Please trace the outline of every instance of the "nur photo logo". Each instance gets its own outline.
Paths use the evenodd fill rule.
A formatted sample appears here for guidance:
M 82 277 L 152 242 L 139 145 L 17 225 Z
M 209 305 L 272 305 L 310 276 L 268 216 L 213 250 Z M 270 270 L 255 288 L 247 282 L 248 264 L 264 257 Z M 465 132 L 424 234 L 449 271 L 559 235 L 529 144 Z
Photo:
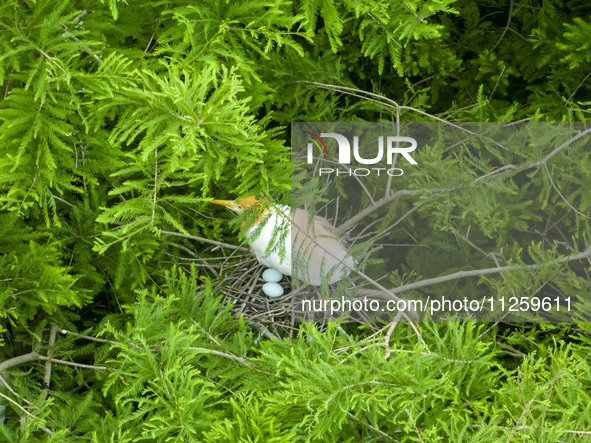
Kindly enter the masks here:
M 351 142 L 346 136 L 335 132 L 324 132 L 318 135 L 308 131 L 303 131 L 308 135 L 310 140 L 307 144 L 307 164 L 314 164 L 314 145 L 330 156 L 328 147 L 323 139 L 329 138 L 337 142 L 338 163 L 344 165 L 352 165 L 351 151 L 356 164 L 367 165 L 377 165 L 385 161 L 386 166 L 393 166 L 395 159 L 395 154 L 399 154 L 411 164 L 416 165 L 417 163 L 410 154 L 417 148 L 417 141 L 413 138 L 405 136 L 377 136 L 376 156 L 372 158 L 363 158 L 360 152 L 359 136 L 353 136 L 353 149 L 351 150 Z M 319 175 L 335 173 L 341 175 L 369 176 L 374 173 L 378 175 L 383 172 L 391 176 L 401 176 L 405 172 L 400 168 L 373 167 L 375 168 L 348 168 L 344 170 L 332 168 L 319 168 Z

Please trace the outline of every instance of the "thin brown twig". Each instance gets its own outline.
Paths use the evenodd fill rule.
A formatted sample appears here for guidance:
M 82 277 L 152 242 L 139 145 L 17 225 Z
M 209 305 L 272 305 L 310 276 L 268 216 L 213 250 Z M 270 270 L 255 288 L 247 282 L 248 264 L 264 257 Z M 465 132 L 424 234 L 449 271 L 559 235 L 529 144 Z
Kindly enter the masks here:
M 587 129 L 587 130 L 580 132 L 576 135 L 559 146 L 550 153 L 540 160 L 531 163 L 520 169 L 523 170 L 530 169 L 547 163 L 547 161 L 567 147 L 574 143 L 576 141 L 588 134 L 591 133 L 591 128 Z
M 581 87 L 587 79 L 591 76 L 591 72 L 587 74 L 574 91 L 573 91 L 568 100 L 570 102 L 576 93 Z
M 510 5 L 507 23 L 500 37 L 493 47 L 489 50 L 489 52 L 493 52 L 497 47 L 500 43 L 506 34 L 506 33 L 509 29 L 511 25 L 512 15 L 514 4 L 513 0 L 510 0 Z
M 61 360 L 55 359 L 51 359 L 52 363 L 60 364 L 68 366 L 84 368 L 88 369 L 103 370 L 107 370 L 108 368 L 104 366 L 97 366 L 77 363 Z M 38 355 L 37 359 L 44 361 L 48 361 L 49 359 L 50 358 L 44 356 Z
M 63 329 L 62 328 L 59 332 L 62 334 L 67 335 L 72 335 L 92 341 L 102 343 L 119 344 L 119 342 L 114 341 L 110 340 L 102 339 L 95 337 L 81 334 Z
M 424 441 L 421 436 L 419 429 L 418 429 L 414 420 L 411 415 L 409 410 L 406 408 L 405 407 L 405 411 L 410 419 L 413 426 L 421 443 L 424 443 Z
M 36 50 L 39 52 L 45 57 L 52 63 L 56 66 L 66 75 L 68 75 L 67 73 L 62 66 L 61 66 L 54 60 L 45 52 L 41 49 L 37 47 L 36 46 Z
M 51 382 L 52 362 L 53 347 L 54 347 L 58 330 L 59 329 L 57 325 L 53 324 L 50 329 L 50 334 L 48 343 L 47 360 L 45 366 L 45 372 L 43 385 L 44 389 L 43 398 L 46 399 L 48 394 L 48 390 Z
M 444 282 L 462 278 L 486 275 L 521 269 L 539 269 L 540 266 L 534 264 L 530 265 L 512 265 L 508 266 L 473 270 L 467 271 L 461 271 L 443 276 L 424 280 L 400 286 L 386 291 L 386 294 L 391 294 L 396 295 L 411 290 Z M 558 259 L 553 261 L 555 263 L 566 263 L 591 257 L 591 244 L 584 252 L 570 256 Z M 373 294 L 379 291 L 369 291 Z M 368 292 L 366 295 L 370 295 Z
M 551 184 L 554 189 L 558 194 L 563 201 L 576 213 L 581 216 L 591 221 L 591 217 L 588 216 L 582 213 L 570 204 L 570 203 L 562 194 L 554 182 L 549 171 L 546 163 L 543 163 L 544 168 L 548 178 Z
M 37 409 L 39 409 L 37 406 L 33 405 L 34 404 L 24 397 L 20 396 L 6 381 L 0 374 L 0 380 L 7 390 L 11 393 L 16 397 L 21 399 L 30 406 L 32 406 Z
M 270 376 L 282 378 L 282 377 L 272 373 L 254 367 L 254 364 L 243 358 L 234 355 L 219 351 L 206 348 L 196 347 L 185 347 L 184 349 L 194 350 L 198 351 L 202 351 L 210 354 L 232 360 L 244 366 L 249 367 L 253 367 L 254 370 L 258 372 L 263 373 Z
M 511 428 L 502 426 L 494 425 L 489 425 L 489 427 L 506 430 L 533 430 L 533 428 L 529 426 L 519 426 Z M 591 431 L 564 430 L 559 431 L 566 434 L 583 435 L 591 435 Z M 473 429 L 478 429 L 488 427 L 484 425 L 480 425 L 474 424 L 472 426 Z M 552 432 L 550 430 L 545 429 L 541 430 L 546 433 Z
M 388 98 L 371 92 L 348 87 L 334 85 L 308 81 L 296 81 L 293 83 L 301 83 L 314 85 L 324 89 L 332 90 L 361 98 L 365 100 L 372 101 L 390 108 L 402 110 L 408 110 L 430 118 L 460 130 L 473 136 L 477 136 L 480 135 L 460 125 L 443 119 L 414 107 L 408 106 L 403 106 Z M 496 145 L 507 151 L 507 148 L 494 140 L 482 135 L 479 136 L 489 140 Z M 373 97 L 374 96 L 381 100 L 370 99 L 358 94 L 365 94 Z
M 536 395 L 534 393 L 534 395 L 531 399 L 526 405 L 519 418 L 512 430 L 507 440 L 506 439 L 506 443 L 509 443 L 516 431 L 518 426 L 519 426 L 525 415 L 533 403 L 535 399 Z
M 280 338 L 271 332 L 262 324 L 255 322 L 248 322 L 247 325 L 252 327 L 258 330 L 268 339 L 282 340 Z
M 388 176 L 385 193 L 384 192 L 384 197 L 388 197 L 390 195 L 393 176 L 389 174 Z M 400 112 L 399 108 L 396 108 L 396 136 L 399 137 L 400 135 Z M 393 158 L 391 166 L 393 168 L 395 168 L 398 157 L 398 152 L 396 152 Z M 396 141 L 397 146 L 398 148 L 400 142 Z M 373 198 L 371 200 L 374 204 Z
M 160 233 L 194 240 L 230 249 L 238 250 L 243 251 L 250 251 L 247 248 L 226 243 L 213 240 L 207 238 L 190 235 L 176 232 L 168 231 L 161 230 Z
M 158 182 L 158 149 L 156 148 L 154 152 L 155 159 L 154 178 L 153 200 L 153 206 L 152 211 L 151 224 L 154 225 L 157 198 Z
M 550 399 L 553 390 L 556 382 L 560 376 L 564 375 L 564 371 L 560 370 L 555 376 L 552 380 L 548 391 L 548 399 Z M 546 415 L 547 410 L 545 408 L 542 415 L 541 422 L 544 422 Z
M 232 360 L 244 366 L 250 367 L 254 366 L 252 363 L 241 357 L 215 350 L 205 348 L 197 347 L 186 347 L 186 349 L 201 351 L 214 355 L 228 359 Z
M 372 213 L 376 210 L 385 205 L 402 196 L 407 196 L 412 195 L 424 192 L 419 190 L 401 190 L 387 196 L 376 201 L 374 204 L 371 204 L 366 208 L 339 226 L 336 231 L 336 234 L 341 234 L 347 230 L 352 227 L 361 220 Z
M 347 412 L 348 416 L 352 418 L 361 424 L 368 427 L 370 429 L 387 438 L 391 441 L 398 443 L 400 443 L 400 442 L 372 425 L 361 420 L 351 413 Z
M 65 204 L 70 207 L 74 207 L 74 205 L 63 199 L 55 195 L 52 195 L 53 198 Z
M 15 405 L 15 406 L 21 410 L 28 416 L 33 419 L 38 420 L 40 419 L 34 415 L 30 413 L 24 408 L 16 402 L 9 397 L 1 393 L 0 392 L 0 396 L 4 398 Z M 53 432 L 43 425 L 39 424 L 40 429 L 41 429 L 48 434 L 53 434 Z

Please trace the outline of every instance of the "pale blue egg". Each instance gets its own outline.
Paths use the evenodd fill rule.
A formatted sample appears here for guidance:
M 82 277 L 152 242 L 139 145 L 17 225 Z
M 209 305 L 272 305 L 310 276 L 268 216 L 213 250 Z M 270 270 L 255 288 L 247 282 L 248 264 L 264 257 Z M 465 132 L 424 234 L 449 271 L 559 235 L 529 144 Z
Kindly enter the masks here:
M 274 282 L 268 282 L 270 283 L 265 283 L 262 288 L 263 291 L 265 295 L 269 297 L 274 298 L 282 296 L 284 293 L 284 289 L 278 284 Z
M 283 276 L 284 275 L 280 272 L 272 268 L 269 268 L 263 272 L 262 277 L 265 282 L 269 282 L 276 283 L 282 280 Z

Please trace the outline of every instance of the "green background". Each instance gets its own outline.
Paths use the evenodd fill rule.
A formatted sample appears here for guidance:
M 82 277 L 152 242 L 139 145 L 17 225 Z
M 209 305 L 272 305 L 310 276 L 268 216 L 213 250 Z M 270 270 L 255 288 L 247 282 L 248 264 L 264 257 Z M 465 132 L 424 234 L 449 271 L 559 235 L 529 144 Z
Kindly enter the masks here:
M 242 318 L 224 299 L 238 274 L 249 276 L 240 266 L 250 255 L 225 260 L 233 248 L 213 250 L 211 241 L 240 244 L 237 224 L 207 203 L 211 198 L 234 198 L 254 194 L 281 203 L 290 203 L 290 123 L 295 121 L 482 122 L 586 122 L 589 118 L 591 9 L 587 1 L 391 1 L 375 0 L 229 1 L 5 0 L 0 3 L 0 400 L 6 408 L 0 434 L 8 442 L 273 441 L 474 441 L 588 441 L 591 437 L 590 327 L 588 323 L 532 324 L 492 323 L 386 324 L 378 331 L 356 325 L 292 325 L 265 318 Z M 541 268 L 462 280 L 462 291 L 476 286 L 491 293 L 525 295 L 547 290 L 589 298 L 589 258 L 568 265 L 557 260 L 586 251 L 590 244 L 591 160 L 584 144 L 550 155 L 557 146 L 548 140 L 510 160 L 491 150 L 425 151 L 422 170 L 388 206 L 383 223 L 402 222 L 390 239 L 399 243 L 417 226 L 434 255 L 415 247 L 387 277 L 391 287 L 460 271 L 496 266 L 494 259 Z M 520 169 L 464 186 L 508 163 Z M 450 292 L 447 284 L 428 287 L 439 294 Z M 413 272 L 418 267 L 430 269 L 431 275 Z

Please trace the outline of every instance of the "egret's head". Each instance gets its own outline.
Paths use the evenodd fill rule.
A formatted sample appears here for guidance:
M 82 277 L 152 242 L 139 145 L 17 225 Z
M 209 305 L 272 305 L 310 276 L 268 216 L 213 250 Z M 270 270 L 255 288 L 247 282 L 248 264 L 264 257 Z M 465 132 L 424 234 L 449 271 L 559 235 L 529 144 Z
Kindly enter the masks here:
M 262 200 L 254 196 L 250 196 L 242 200 L 213 200 L 209 202 L 211 203 L 221 205 L 226 207 L 234 212 L 239 215 L 251 207 L 258 205 Z
M 239 216 L 245 213 L 244 217 L 238 217 L 241 229 L 249 229 L 263 220 L 268 211 L 262 204 L 267 201 L 254 196 L 250 196 L 241 200 L 211 200 L 210 203 L 225 206 Z

